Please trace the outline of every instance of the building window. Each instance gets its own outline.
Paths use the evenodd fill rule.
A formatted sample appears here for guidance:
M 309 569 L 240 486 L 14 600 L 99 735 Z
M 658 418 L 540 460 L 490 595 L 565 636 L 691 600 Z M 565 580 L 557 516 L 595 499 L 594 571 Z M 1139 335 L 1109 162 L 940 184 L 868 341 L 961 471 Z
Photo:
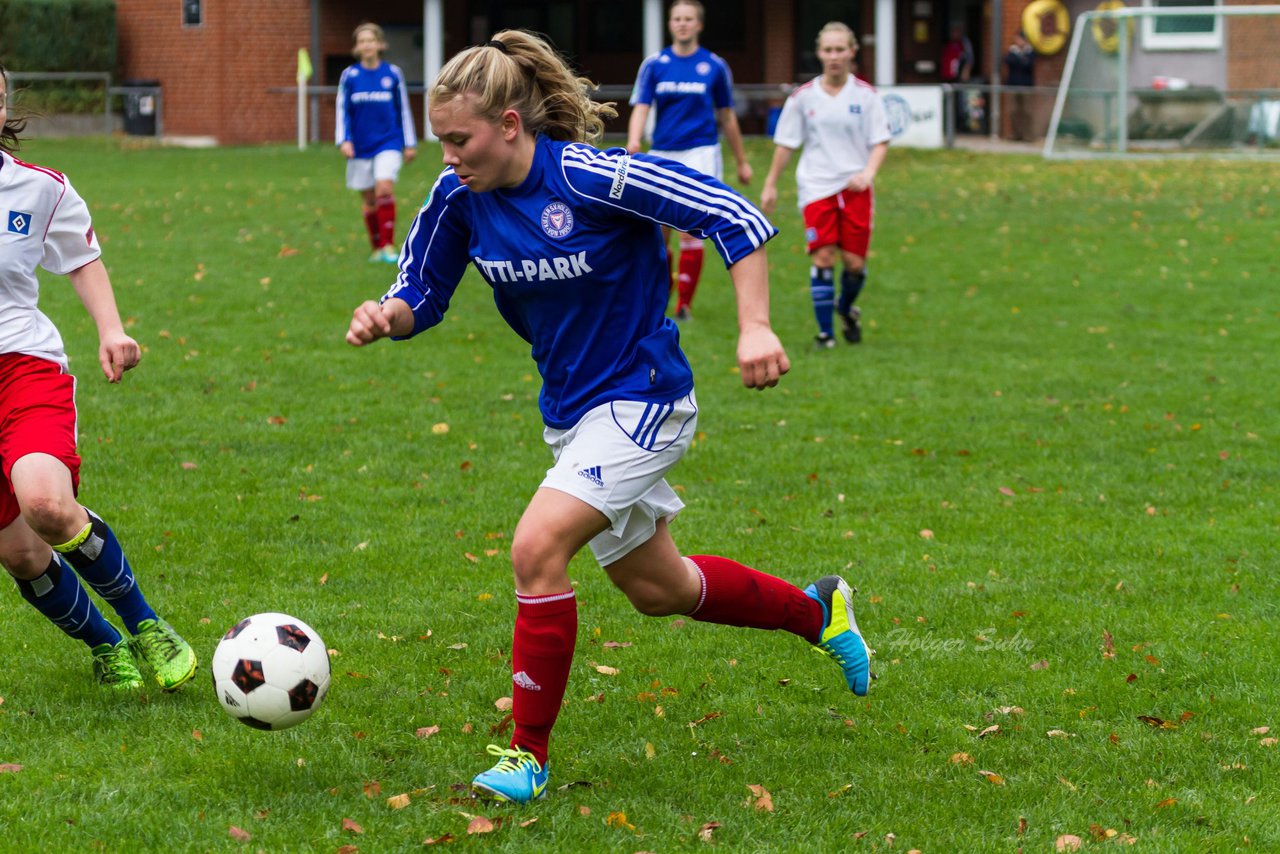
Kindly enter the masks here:
M 1161 15 L 1143 18 L 1143 47 L 1148 50 L 1220 50 L 1223 44 L 1221 15 Z M 1187 7 L 1221 6 L 1220 0 L 1145 0 L 1145 6 L 1163 9 Z
M 185 27 L 195 27 L 203 25 L 203 0 L 182 0 L 181 4 L 182 12 L 182 25 Z

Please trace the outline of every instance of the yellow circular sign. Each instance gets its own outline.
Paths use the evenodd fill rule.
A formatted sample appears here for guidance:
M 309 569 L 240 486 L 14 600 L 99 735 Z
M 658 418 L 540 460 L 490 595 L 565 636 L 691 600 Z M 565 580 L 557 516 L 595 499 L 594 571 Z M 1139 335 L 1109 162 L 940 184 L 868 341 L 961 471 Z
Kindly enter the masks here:
M 1022 21 L 1022 28 L 1032 46 L 1042 55 L 1052 55 L 1057 53 L 1066 45 L 1070 31 L 1070 17 L 1066 6 L 1059 0 L 1034 0 L 1023 10 Z
M 1120 33 L 1125 30 L 1131 39 L 1133 30 L 1133 19 L 1103 18 L 1093 18 L 1091 22 L 1091 31 L 1093 39 L 1100 50 L 1105 53 L 1112 54 L 1118 52 L 1120 40 Z M 1100 11 L 1126 8 L 1126 4 L 1121 0 L 1103 0 L 1096 8 Z

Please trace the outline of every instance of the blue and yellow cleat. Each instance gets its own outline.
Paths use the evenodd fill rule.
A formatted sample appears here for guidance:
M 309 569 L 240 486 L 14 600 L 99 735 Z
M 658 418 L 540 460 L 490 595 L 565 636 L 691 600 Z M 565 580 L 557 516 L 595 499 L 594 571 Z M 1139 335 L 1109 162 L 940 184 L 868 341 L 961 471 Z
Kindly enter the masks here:
M 524 804 L 544 796 L 548 780 L 548 768 L 537 760 L 532 753 L 516 748 L 503 748 L 496 745 L 488 745 L 487 750 L 490 755 L 501 757 L 494 767 L 476 776 L 471 784 L 476 796 L 503 802 Z
M 815 649 L 829 656 L 841 665 L 848 686 L 857 696 L 866 696 L 869 688 L 871 650 L 866 644 L 858 628 L 854 615 L 852 603 L 852 590 L 840 576 L 825 576 L 806 587 L 804 593 L 822 605 L 824 613 L 824 626 Z

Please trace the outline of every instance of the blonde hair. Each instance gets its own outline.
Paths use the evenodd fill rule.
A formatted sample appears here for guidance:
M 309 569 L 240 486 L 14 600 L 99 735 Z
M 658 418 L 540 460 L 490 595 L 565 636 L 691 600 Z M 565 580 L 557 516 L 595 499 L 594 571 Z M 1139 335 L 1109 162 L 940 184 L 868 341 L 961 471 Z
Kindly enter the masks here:
M 700 23 L 705 24 L 705 9 L 700 0 L 672 0 L 668 7 L 668 18 L 673 9 L 678 6 L 687 6 L 693 8 Z
M 359 36 L 362 31 L 369 31 L 377 40 L 381 44 L 385 47 L 387 43 L 384 30 L 377 24 L 372 22 L 364 22 L 356 26 L 352 33 L 353 43 L 358 40 Z M 358 57 L 353 45 L 352 55 Z M 380 49 L 379 56 L 383 53 Z
M 848 38 L 850 49 L 857 51 L 856 37 L 854 31 L 847 25 L 842 22 L 836 21 L 831 21 L 824 25 L 819 32 L 815 41 L 815 46 L 820 46 L 822 35 L 829 33 L 837 33 L 845 36 Z
M 467 93 L 476 97 L 476 114 L 495 124 L 505 110 L 512 109 L 519 114 L 523 126 L 535 135 L 543 134 L 554 140 L 586 142 L 603 134 L 605 121 L 617 116 L 613 102 L 595 102 L 588 95 L 598 87 L 586 78 L 577 76 L 547 42 L 532 33 L 520 30 L 504 30 L 494 35 L 489 43 L 469 48 L 456 55 L 446 64 L 429 90 L 429 106 L 433 109 Z

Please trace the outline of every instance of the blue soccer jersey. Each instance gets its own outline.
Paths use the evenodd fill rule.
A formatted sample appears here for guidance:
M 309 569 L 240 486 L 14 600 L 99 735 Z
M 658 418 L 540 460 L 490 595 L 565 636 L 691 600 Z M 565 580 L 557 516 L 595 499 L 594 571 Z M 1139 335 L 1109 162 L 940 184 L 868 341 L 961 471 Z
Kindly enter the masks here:
M 669 47 L 646 59 L 641 65 L 630 101 L 631 105 L 651 105 L 655 112 L 652 146 L 657 151 L 680 151 L 718 143 L 717 109 L 733 106 L 732 75 L 727 64 L 718 56 L 702 46 L 689 56 L 681 57 Z
M 778 233 L 761 212 L 739 194 L 714 179 L 666 159 L 614 149 L 602 151 L 586 144 L 555 141 L 539 136 L 529 176 L 517 187 L 474 193 L 461 184 L 450 167 L 442 172 L 408 232 L 397 281 L 383 299 L 401 298 L 413 309 L 414 335 L 439 323 L 469 262 L 492 288 L 497 308 L 508 324 L 529 343 L 543 381 L 539 404 L 546 425 L 564 430 L 572 426 L 592 407 L 615 400 L 666 402 L 688 393 L 693 387 L 692 371 L 679 347 L 677 326 L 665 315 L 669 289 L 669 269 L 660 229 L 662 225 L 712 241 L 729 266 L 751 253 Z
M 355 157 L 366 159 L 386 150 L 399 150 L 416 147 L 416 133 L 406 85 L 401 69 L 392 64 L 382 61 L 375 69 L 368 69 L 358 63 L 348 67 L 340 78 L 336 104 L 335 144 L 353 143 Z

